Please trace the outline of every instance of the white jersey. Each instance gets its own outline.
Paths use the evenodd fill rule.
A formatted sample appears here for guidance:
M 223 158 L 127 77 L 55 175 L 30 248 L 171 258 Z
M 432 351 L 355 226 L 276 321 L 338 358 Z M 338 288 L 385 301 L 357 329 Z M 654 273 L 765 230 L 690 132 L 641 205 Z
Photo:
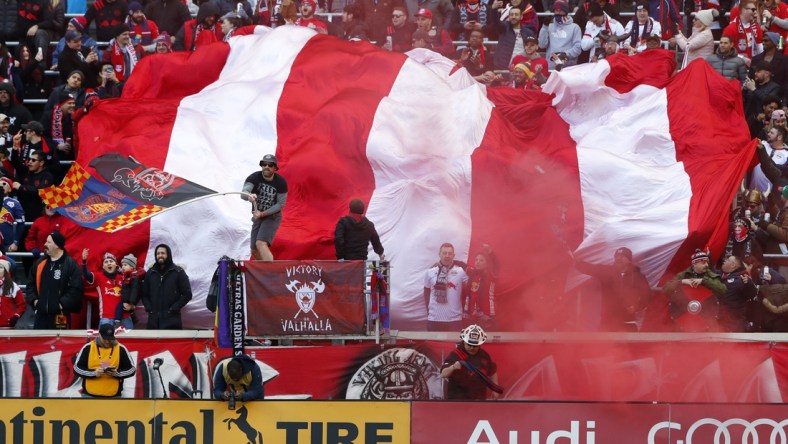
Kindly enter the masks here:
M 428 305 L 428 321 L 447 322 L 458 321 L 462 319 L 462 295 L 463 285 L 468 282 L 468 277 L 464 270 L 459 266 L 455 265 L 448 269 L 439 265 L 431 268 L 426 272 L 424 282 L 424 288 L 430 290 L 430 297 Z
M 636 49 L 638 53 L 643 52 L 646 48 L 646 37 L 653 35 L 661 37 L 662 31 L 660 22 L 649 17 L 648 19 L 651 23 L 652 30 L 648 35 L 644 35 L 643 25 L 639 29 L 639 35 L 636 44 Z M 626 25 L 625 31 L 626 37 L 623 44 L 632 46 L 631 43 L 631 34 L 634 23 L 638 20 L 632 20 Z
M 604 52 L 604 50 L 600 47 L 595 47 L 595 39 L 602 30 L 607 30 L 612 34 L 618 37 L 624 37 L 626 33 L 624 28 L 621 23 L 605 14 L 604 16 L 605 20 L 601 26 L 597 26 L 594 22 L 590 20 L 587 22 L 585 32 L 581 41 L 581 47 L 583 51 L 591 50 L 590 56 L 593 57 L 597 51 Z

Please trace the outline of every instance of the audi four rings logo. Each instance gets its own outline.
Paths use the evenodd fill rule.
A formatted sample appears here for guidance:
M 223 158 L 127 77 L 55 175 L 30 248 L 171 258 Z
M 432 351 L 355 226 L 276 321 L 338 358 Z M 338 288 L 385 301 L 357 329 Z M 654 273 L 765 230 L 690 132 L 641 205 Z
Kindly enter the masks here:
M 723 422 L 713 418 L 703 418 L 696 421 L 687 429 L 683 439 L 676 439 L 674 444 L 693 444 L 693 437 L 702 427 L 704 431 L 710 428 L 714 429 L 714 440 L 709 444 L 760 444 L 758 431 L 769 433 L 769 444 L 788 444 L 788 435 L 784 427 L 788 424 L 788 418 L 779 422 L 772 419 L 762 418 L 751 421 L 738 418 L 732 418 Z M 655 444 L 655 436 L 660 430 L 668 429 L 677 431 L 682 430 L 682 425 L 674 422 L 666 421 L 655 424 L 650 430 L 648 437 L 648 444 Z M 704 444 L 709 441 L 703 441 Z

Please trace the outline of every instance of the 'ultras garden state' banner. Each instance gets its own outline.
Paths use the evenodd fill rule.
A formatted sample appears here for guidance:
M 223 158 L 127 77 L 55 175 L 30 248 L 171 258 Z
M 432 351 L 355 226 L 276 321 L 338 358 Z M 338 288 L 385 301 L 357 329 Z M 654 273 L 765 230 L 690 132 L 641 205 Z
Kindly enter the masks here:
M 248 335 L 253 336 L 298 335 L 334 335 L 363 334 L 366 330 L 364 283 L 364 261 L 283 261 L 260 263 L 249 261 L 244 263 L 245 270 Z
M 271 443 L 291 444 L 304 443 L 406 443 L 410 441 L 410 404 L 406 402 L 334 402 L 272 401 L 237 403 L 235 410 L 228 409 L 228 403 L 220 401 L 146 400 L 22 399 L 0 404 L 0 442 L 18 444 L 115 442 L 120 443 L 181 443 L 185 444 L 246 443 L 254 444 Z

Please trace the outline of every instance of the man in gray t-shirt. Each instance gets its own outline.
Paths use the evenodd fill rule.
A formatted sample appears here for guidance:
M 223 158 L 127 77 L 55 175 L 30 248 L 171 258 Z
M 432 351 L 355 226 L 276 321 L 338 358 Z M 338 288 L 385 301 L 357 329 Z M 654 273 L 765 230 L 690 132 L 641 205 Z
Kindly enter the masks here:
M 248 194 L 242 194 L 242 198 L 249 200 L 252 204 L 252 218 L 253 224 L 250 244 L 251 252 L 255 259 L 265 261 L 273 261 L 273 256 L 270 247 L 282 220 L 282 211 L 286 201 L 288 189 L 287 183 L 283 177 L 275 172 L 279 170 L 276 156 L 267 153 L 260 162 L 261 171 L 253 173 L 245 180 L 242 191 Z

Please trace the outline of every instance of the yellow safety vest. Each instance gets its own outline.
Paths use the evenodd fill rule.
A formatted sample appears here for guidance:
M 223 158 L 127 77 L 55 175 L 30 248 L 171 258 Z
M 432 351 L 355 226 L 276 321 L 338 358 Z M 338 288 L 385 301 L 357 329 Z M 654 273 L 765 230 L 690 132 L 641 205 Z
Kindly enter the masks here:
M 119 366 L 120 356 L 120 345 L 116 342 L 111 349 L 108 349 L 97 346 L 97 341 L 93 340 L 91 344 L 87 363 L 88 369 L 93 370 L 102 368 L 102 362 L 106 363 L 104 368 L 113 368 L 117 371 Z M 104 396 L 108 397 L 117 396 L 122 380 L 106 374 L 100 376 L 95 378 L 85 378 L 84 385 L 87 394 L 94 396 Z

